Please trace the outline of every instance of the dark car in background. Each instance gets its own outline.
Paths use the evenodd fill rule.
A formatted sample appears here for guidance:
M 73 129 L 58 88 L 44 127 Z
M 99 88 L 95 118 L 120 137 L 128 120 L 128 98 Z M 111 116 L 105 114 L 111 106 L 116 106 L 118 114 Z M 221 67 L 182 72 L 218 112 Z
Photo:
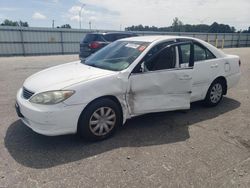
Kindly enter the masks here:
M 134 37 L 139 35 L 133 33 L 127 32 L 111 32 L 109 33 L 90 33 L 86 34 L 82 41 L 80 43 L 80 51 L 79 55 L 80 59 L 84 59 L 102 48 L 110 43 L 123 38 Z

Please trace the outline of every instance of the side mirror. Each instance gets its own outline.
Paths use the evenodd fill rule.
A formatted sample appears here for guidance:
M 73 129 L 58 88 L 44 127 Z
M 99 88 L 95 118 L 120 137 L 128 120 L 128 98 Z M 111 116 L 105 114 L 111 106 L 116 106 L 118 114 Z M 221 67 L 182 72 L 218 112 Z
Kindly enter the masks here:
M 145 72 L 146 68 L 145 67 L 145 62 L 142 62 L 141 65 L 140 70 L 141 72 Z

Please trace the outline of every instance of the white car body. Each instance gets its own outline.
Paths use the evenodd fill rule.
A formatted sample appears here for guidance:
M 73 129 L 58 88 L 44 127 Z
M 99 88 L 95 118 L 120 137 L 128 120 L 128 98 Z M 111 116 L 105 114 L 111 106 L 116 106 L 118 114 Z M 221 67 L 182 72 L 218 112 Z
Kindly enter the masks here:
M 51 136 L 76 133 L 79 118 L 83 110 L 90 102 L 101 97 L 109 96 L 118 101 L 123 111 L 123 124 L 128 119 L 132 117 L 148 113 L 184 109 L 189 109 L 192 102 L 204 100 L 207 92 L 212 82 L 217 78 L 221 77 L 226 80 L 228 90 L 239 82 L 240 77 L 239 56 L 227 55 L 213 46 L 201 40 L 187 37 L 165 36 L 146 36 L 144 37 L 137 37 L 126 39 L 120 41 L 143 41 L 151 43 L 132 64 L 124 70 L 115 72 L 85 65 L 78 61 L 65 64 L 50 68 L 37 73 L 25 80 L 23 87 L 37 94 L 45 91 L 62 90 L 74 90 L 75 94 L 66 100 L 58 104 L 50 105 L 35 104 L 23 98 L 23 88 L 20 89 L 17 94 L 17 103 L 23 116 L 21 119 L 26 125 L 38 133 Z M 132 73 L 132 71 L 150 49 L 159 43 L 178 39 L 186 39 L 196 41 L 204 46 L 217 57 L 209 60 L 195 62 L 193 68 L 177 68 L 170 70 L 162 70 L 153 72 L 139 73 Z M 178 57 L 176 60 L 178 65 Z

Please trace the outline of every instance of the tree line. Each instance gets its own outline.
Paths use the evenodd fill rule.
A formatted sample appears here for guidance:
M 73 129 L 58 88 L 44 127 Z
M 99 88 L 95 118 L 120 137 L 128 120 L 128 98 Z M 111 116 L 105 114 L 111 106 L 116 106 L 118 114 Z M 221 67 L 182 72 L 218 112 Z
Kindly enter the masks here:
M 173 19 L 173 22 L 171 26 L 163 27 L 148 26 L 138 25 L 135 26 L 133 25 L 124 29 L 127 31 L 148 31 L 167 32 L 193 32 L 212 33 L 235 33 L 236 31 L 235 27 L 232 27 L 228 25 L 224 24 L 219 24 L 216 22 L 210 25 L 204 24 L 193 25 L 189 24 L 185 24 L 176 17 L 176 18 Z M 250 33 L 250 28 L 249 26 L 248 30 L 238 31 L 236 32 L 249 33 Z
M 28 22 L 20 21 L 22 20 L 18 21 L 14 21 L 6 19 L 0 24 L 0 26 L 9 26 L 24 27 L 29 27 L 29 26 Z M 71 26 L 69 24 L 65 24 L 61 26 L 57 26 L 56 28 L 66 28 L 71 29 Z
M 204 24 L 193 25 L 189 24 L 185 24 L 176 17 L 177 18 L 174 18 L 171 26 L 163 27 L 148 26 L 138 25 L 135 26 L 133 25 L 124 29 L 127 31 L 147 31 L 168 32 L 193 32 L 212 33 L 235 33 L 236 31 L 235 27 L 232 27 L 226 24 L 220 24 L 216 22 L 210 25 Z M 29 27 L 29 26 L 28 22 L 24 21 L 14 21 L 6 19 L 0 24 L 0 26 L 10 26 L 25 27 Z M 65 24 L 63 25 L 55 27 L 58 28 L 66 28 L 71 29 L 71 28 L 70 24 Z M 249 26 L 248 30 L 243 30 L 237 31 L 238 33 L 242 32 L 243 33 L 250 33 L 250 28 Z
M 14 21 L 6 19 L 0 24 L 2 26 L 10 26 L 25 27 L 29 27 L 29 26 L 28 22 L 24 22 L 20 20 L 21 21 Z

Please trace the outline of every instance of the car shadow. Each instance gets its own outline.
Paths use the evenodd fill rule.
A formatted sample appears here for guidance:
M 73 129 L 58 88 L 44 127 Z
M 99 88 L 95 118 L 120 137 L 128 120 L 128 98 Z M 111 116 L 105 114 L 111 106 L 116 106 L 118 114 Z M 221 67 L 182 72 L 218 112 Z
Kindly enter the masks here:
M 43 169 L 79 160 L 93 156 L 115 149 L 123 147 L 140 147 L 173 143 L 187 140 L 190 137 L 188 128 L 196 123 L 211 119 L 238 108 L 241 104 L 237 101 L 229 98 L 225 98 L 220 105 L 214 108 L 207 108 L 198 103 L 192 104 L 191 110 L 149 114 L 131 119 L 120 129 L 117 132 L 114 137 L 100 142 L 89 143 L 85 142 L 80 138 L 74 135 L 70 135 L 53 137 L 48 137 L 37 134 L 27 127 L 19 120 L 11 124 L 8 129 L 4 141 L 7 149 L 12 157 L 19 163 L 30 168 Z

